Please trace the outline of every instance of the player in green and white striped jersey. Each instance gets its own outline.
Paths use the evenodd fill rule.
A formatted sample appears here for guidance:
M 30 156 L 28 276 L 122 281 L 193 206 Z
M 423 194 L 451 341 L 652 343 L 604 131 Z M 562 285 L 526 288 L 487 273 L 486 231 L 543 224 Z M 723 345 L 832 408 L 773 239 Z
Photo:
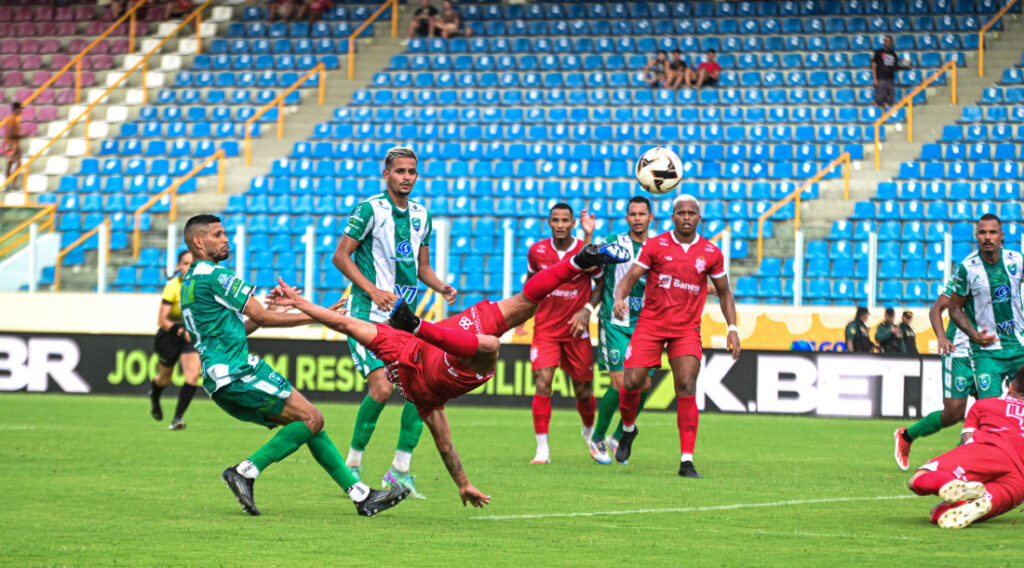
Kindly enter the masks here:
M 1000 389 L 979 390 L 974 376 L 970 355 L 970 339 L 951 320 L 943 330 L 942 312 L 948 308 L 953 291 L 953 283 L 951 279 L 929 310 L 929 317 L 938 342 L 938 352 L 942 356 L 943 402 L 943 409 L 930 413 L 908 428 L 899 428 L 894 432 L 895 458 L 898 465 L 904 471 L 909 470 L 909 457 L 912 441 L 936 433 L 942 429 L 963 421 L 966 414 L 968 396 L 973 396 L 977 399 L 1000 395 Z M 971 305 L 964 305 L 965 312 L 971 310 Z
M 1000 220 L 995 215 L 986 214 L 978 221 L 976 229 L 978 249 L 966 257 L 956 268 L 953 275 L 949 309 L 950 319 L 969 337 L 972 363 L 979 397 L 995 396 L 1001 394 L 1003 379 L 1013 375 L 1019 367 L 1024 366 L 1024 310 L 1022 306 L 1021 286 L 1024 281 L 1024 259 L 1020 253 L 1002 248 L 1003 236 Z
M 628 203 L 625 219 L 630 229 L 623 233 L 609 235 L 601 242 L 616 242 L 631 253 L 631 261 L 607 268 L 604 273 L 604 285 L 602 294 L 593 296 L 589 305 L 594 306 L 600 300 L 601 306 L 598 317 L 600 331 L 599 340 L 600 367 L 609 373 L 612 383 L 600 401 L 597 420 L 588 445 L 592 458 L 600 464 L 609 464 L 622 434 L 621 419 L 614 434 L 606 438 L 607 431 L 613 417 L 619 406 L 619 391 L 622 387 L 625 354 L 643 304 L 645 285 L 645 279 L 641 278 L 631 290 L 629 296 L 629 318 L 617 318 L 613 313 L 614 291 L 619 281 L 629 270 L 633 260 L 638 256 L 643 243 L 647 240 L 650 226 L 653 220 L 651 202 L 644 196 L 634 196 Z M 646 384 L 641 396 L 641 409 L 650 391 L 650 384 Z
M 421 203 L 409 198 L 418 177 L 418 158 L 412 149 L 393 146 L 385 156 L 383 175 L 387 187 L 385 192 L 360 203 L 354 208 L 332 260 L 334 264 L 354 285 L 347 307 L 351 316 L 366 321 L 384 323 L 399 296 L 415 307 L 421 282 L 442 295 L 449 304 L 453 304 L 457 294 L 455 288 L 442 282 L 430 266 L 429 248 L 432 229 L 431 215 Z M 362 455 L 375 429 L 377 421 L 394 387 L 386 378 L 382 361 L 350 338 L 349 345 L 355 365 L 366 378 L 369 392 L 360 405 L 346 463 L 360 477 Z M 410 470 L 411 455 L 421 436 L 424 425 L 412 403 L 405 403 L 401 419 L 401 428 L 392 468 L 381 479 L 385 486 L 403 486 L 411 490 L 414 497 L 424 498 L 415 488 Z

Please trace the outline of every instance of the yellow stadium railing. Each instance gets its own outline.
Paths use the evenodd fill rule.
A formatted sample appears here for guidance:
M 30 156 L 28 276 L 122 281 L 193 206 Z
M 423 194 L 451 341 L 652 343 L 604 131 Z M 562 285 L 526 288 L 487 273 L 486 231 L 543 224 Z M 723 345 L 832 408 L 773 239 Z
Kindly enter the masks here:
M 908 142 L 913 142 L 913 100 L 917 95 L 947 72 L 951 73 L 951 101 L 952 105 L 957 105 L 957 64 L 955 59 L 951 59 L 942 66 L 936 70 L 919 85 L 905 96 L 875 121 L 873 126 L 874 132 L 875 170 L 880 170 L 880 151 L 881 147 L 880 136 L 880 128 L 888 119 L 892 117 L 903 107 L 907 107 L 907 128 Z
M 89 143 L 88 124 L 88 118 L 92 110 L 106 98 L 112 91 L 118 87 L 133 73 L 142 66 L 143 70 L 143 102 L 145 102 L 145 67 L 150 57 L 159 53 L 163 46 L 190 22 L 194 20 L 198 22 L 201 12 L 212 4 L 213 0 L 207 0 L 182 21 L 168 36 L 161 41 L 115 82 L 109 87 L 93 102 L 76 117 L 72 120 L 55 136 L 35 154 L 25 161 L 5 180 L 0 185 L 0 191 L 8 186 L 18 175 L 22 175 L 23 185 L 24 203 L 29 203 L 28 185 L 29 169 L 32 163 L 45 153 L 49 148 L 68 132 L 80 121 L 85 119 L 85 138 L 87 152 Z M 200 30 L 197 24 L 195 29 Z
M 348 80 L 354 80 L 355 74 L 356 43 L 359 35 L 369 26 L 375 21 L 391 6 L 391 38 L 398 38 L 398 11 L 399 5 L 398 0 L 386 0 L 378 9 L 351 34 L 348 40 Z
M 143 6 L 147 4 L 148 0 L 141 0 L 133 6 L 123 15 L 109 26 L 107 30 L 102 33 L 66 64 L 26 98 L 21 104 L 24 108 L 37 98 L 41 93 L 45 91 L 61 76 L 73 67 L 75 68 L 75 102 L 80 103 L 82 63 L 83 58 L 98 44 L 109 36 L 116 28 L 127 20 L 130 20 L 129 31 L 129 52 L 134 51 L 135 39 L 135 14 Z M 0 121 L 1 130 L 13 117 L 9 116 Z
M 795 201 L 794 226 L 794 231 L 798 231 L 800 226 L 801 202 L 802 193 L 811 188 L 811 186 L 821 180 L 829 173 L 839 166 L 843 166 L 844 190 L 844 200 L 849 200 L 849 177 L 851 161 L 851 154 L 845 152 L 827 165 L 812 177 L 807 180 L 794 191 L 774 204 L 759 217 L 757 223 L 757 256 L 759 266 L 763 256 L 764 222 L 776 212 L 789 202 Z
M 104 248 L 107 252 L 107 258 L 109 258 L 110 242 L 110 222 L 109 218 L 104 218 L 103 222 L 99 224 L 91 230 L 84 233 L 77 239 L 59 251 L 57 255 L 54 271 L 53 291 L 56 292 L 60 290 L 62 264 L 65 256 L 73 250 L 84 243 L 93 235 L 98 233 L 101 227 L 107 227 L 105 242 L 98 243 L 98 247 Z
M 144 204 L 133 212 L 133 258 L 138 259 L 141 248 L 141 236 L 140 219 L 142 214 L 151 208 L 165 196 L 170 194 L 169 220 L 176 221 L 177 191 L 180 186 L 200 173 L 207 165 L 216 160 L 217 161 L 218 193 L 222 193 L 224 188 L 225 165 L 226 155 L 224 150 L 220 149 L 197 165 L 191 170 L 162 191 L 154 195 Z
M 7 232 L 0 236 L 0 258 L 16 249 L 24 243 L 30 238 L 27 229 L 34 223 L 39 223 L 38 230 L 44 230 L 53 231 L 55 227 L 56 213 L 57 205 L 47 205 L 30 217 Z M 36 208 L 39 206 L 20 205 L 18 206 L 6 206 L 3 208 Z
M 985 41 L 984 34 L 1004 15 L 1016 4 L 1018 0 L 1010 0 L 1007 4 L 988 21 L 978 32 L 978 73 L 979 77 L 984 77 L 984 53 Z
M 284 138 L 284 100 L 287 95 L 301 87 L 313 74 L 318 74 L 318 103 L 321 107 L 325 101 L 326 68 L 322 62 L 311 69 L 285 90 L 255 112 L 256 113 L 243 124 L 244 140 L 245 166 L 252 166 L 251 151 L 252 139 L 251 126 L 272 108 L 277 107 L 277 139 Z

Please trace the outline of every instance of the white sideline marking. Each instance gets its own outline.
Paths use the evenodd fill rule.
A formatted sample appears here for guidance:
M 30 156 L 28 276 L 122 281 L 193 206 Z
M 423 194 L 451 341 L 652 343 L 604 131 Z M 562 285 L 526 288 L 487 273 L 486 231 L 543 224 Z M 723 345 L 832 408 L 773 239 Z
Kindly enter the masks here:
M 898 535 L 862 535 L 847 533 L 816 533 L 796 530 L 790 531 L 768 531 L 761 529 L 746 530 L 730 529 L 729 533 L 741 532 L 751 534 L 774 536 L 803 536 L 819 538 L 866 539 L 873 539 L 911 541 L 922 541 L 923 539 Z M 597 525 L 598 528 L 612 529 L 616 530 L 653 531 L 678 532 L 678 528 L 624 526 L 603 524 L 605 525 Z M 701 533 L 718 534 L 726 531 L 701 528 L 687 528 L 688 533 Z
M 490 515 L 469 517 L 473 520 L 505 520 L 603 516 L 663 513 L 715 511 L 811 504 L 904 499 L 915 497 L 914 495 L 901 495 L 897 496 L 849 497 L 780 501 L 761 503 L 746 503 L 701 507 L 683 507 L 589 512 L 556 513 L 515 515 Z

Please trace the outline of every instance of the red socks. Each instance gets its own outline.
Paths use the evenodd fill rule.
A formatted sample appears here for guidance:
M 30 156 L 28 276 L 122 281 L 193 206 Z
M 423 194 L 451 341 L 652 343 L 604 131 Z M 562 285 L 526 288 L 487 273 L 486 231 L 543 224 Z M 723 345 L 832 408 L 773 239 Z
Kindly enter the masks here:
M 523 293 L 529 300 L 538 304 L 552 292 L 580 272 L 569 263 L 571 257 L 568 255 L 559 262 L 537 273 L 524 284 Z
M 588 401 L 584 402 L 577 399 L 576 401 L 576 405 L 578 412 L 581 417 L 583 426 L 587 428 L 593 427 L 595 419 L 596 403 L 595 399 L 592 396 Z
M 679 433 L 681 453 L 686 454 L 693 454 L 695 446 L 699 417 L 695 396 L 677 397 L 677 422 Z
M 456 357 L 468 359 L 476 353 L 479 343 L 479 338 L 474 334 L 457 329 L 444 327 L 422 320 L 420 326 L 415 335 L 425 341 Z
M 549 430 L 549 426 L 551 418 L 551 402 L 550 397 L 541 396 L 535 394 L 532 403 L 532 411 L 535 434 L 547 434 Z M 594 420 L 591 417 L 591 422 Z
M 944 471 L 935 471 L 925 473 L 915 478 L 910 489 L 919 495 L 936 495 L 942 486 L 956 478 L 952 473 Z
M 620 392 L 619 402 L 621 419 L 624 426 L 634 426 L 639 409 L 642 391 L 630 391 L 623 388 Z

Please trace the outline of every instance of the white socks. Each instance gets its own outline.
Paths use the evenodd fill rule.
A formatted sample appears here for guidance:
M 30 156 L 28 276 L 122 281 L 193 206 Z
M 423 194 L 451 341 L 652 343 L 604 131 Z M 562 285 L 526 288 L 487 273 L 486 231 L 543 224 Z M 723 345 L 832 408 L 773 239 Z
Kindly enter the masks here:
M 548 439 L 548 434 L 536 434 L 537 444 L 537 449 L 538 453 L 542 452 L 545 454 L 549 454 Z
M 363 452 L 350 447 L 346 460 L 346 466 L 351 467 L 361 467 L 361 461 Z
M 581 434 L 585 441 L 589 443 L 592 437 L 594 429 L 593 426 L 589 427 L 583 426 Z
M 681 456 L 681 462 L 693 462 L 693 454 L 687 453 L 682 453 Z
M 628 425 L 630 426 L 623 425 L 623 431 L 626 432 L 633 432 L 635 429 L 635 424 L 633 425 Z
M 367 485 L 361 482 L 358 482 L 345 491 L 349 495 L 353 502 L 360 503 L 367 499 L 371 490 Z
M 412 453 L 398 450 L 396 450 L 393 462 L 393 467 L 398 471 L 402 473 L 408 473 L 410 469 L 410 465 Z
M 247 459 L 236 466 L 236 471 L 245 478 L 255 480 L 261 472 L 251 461 Z

